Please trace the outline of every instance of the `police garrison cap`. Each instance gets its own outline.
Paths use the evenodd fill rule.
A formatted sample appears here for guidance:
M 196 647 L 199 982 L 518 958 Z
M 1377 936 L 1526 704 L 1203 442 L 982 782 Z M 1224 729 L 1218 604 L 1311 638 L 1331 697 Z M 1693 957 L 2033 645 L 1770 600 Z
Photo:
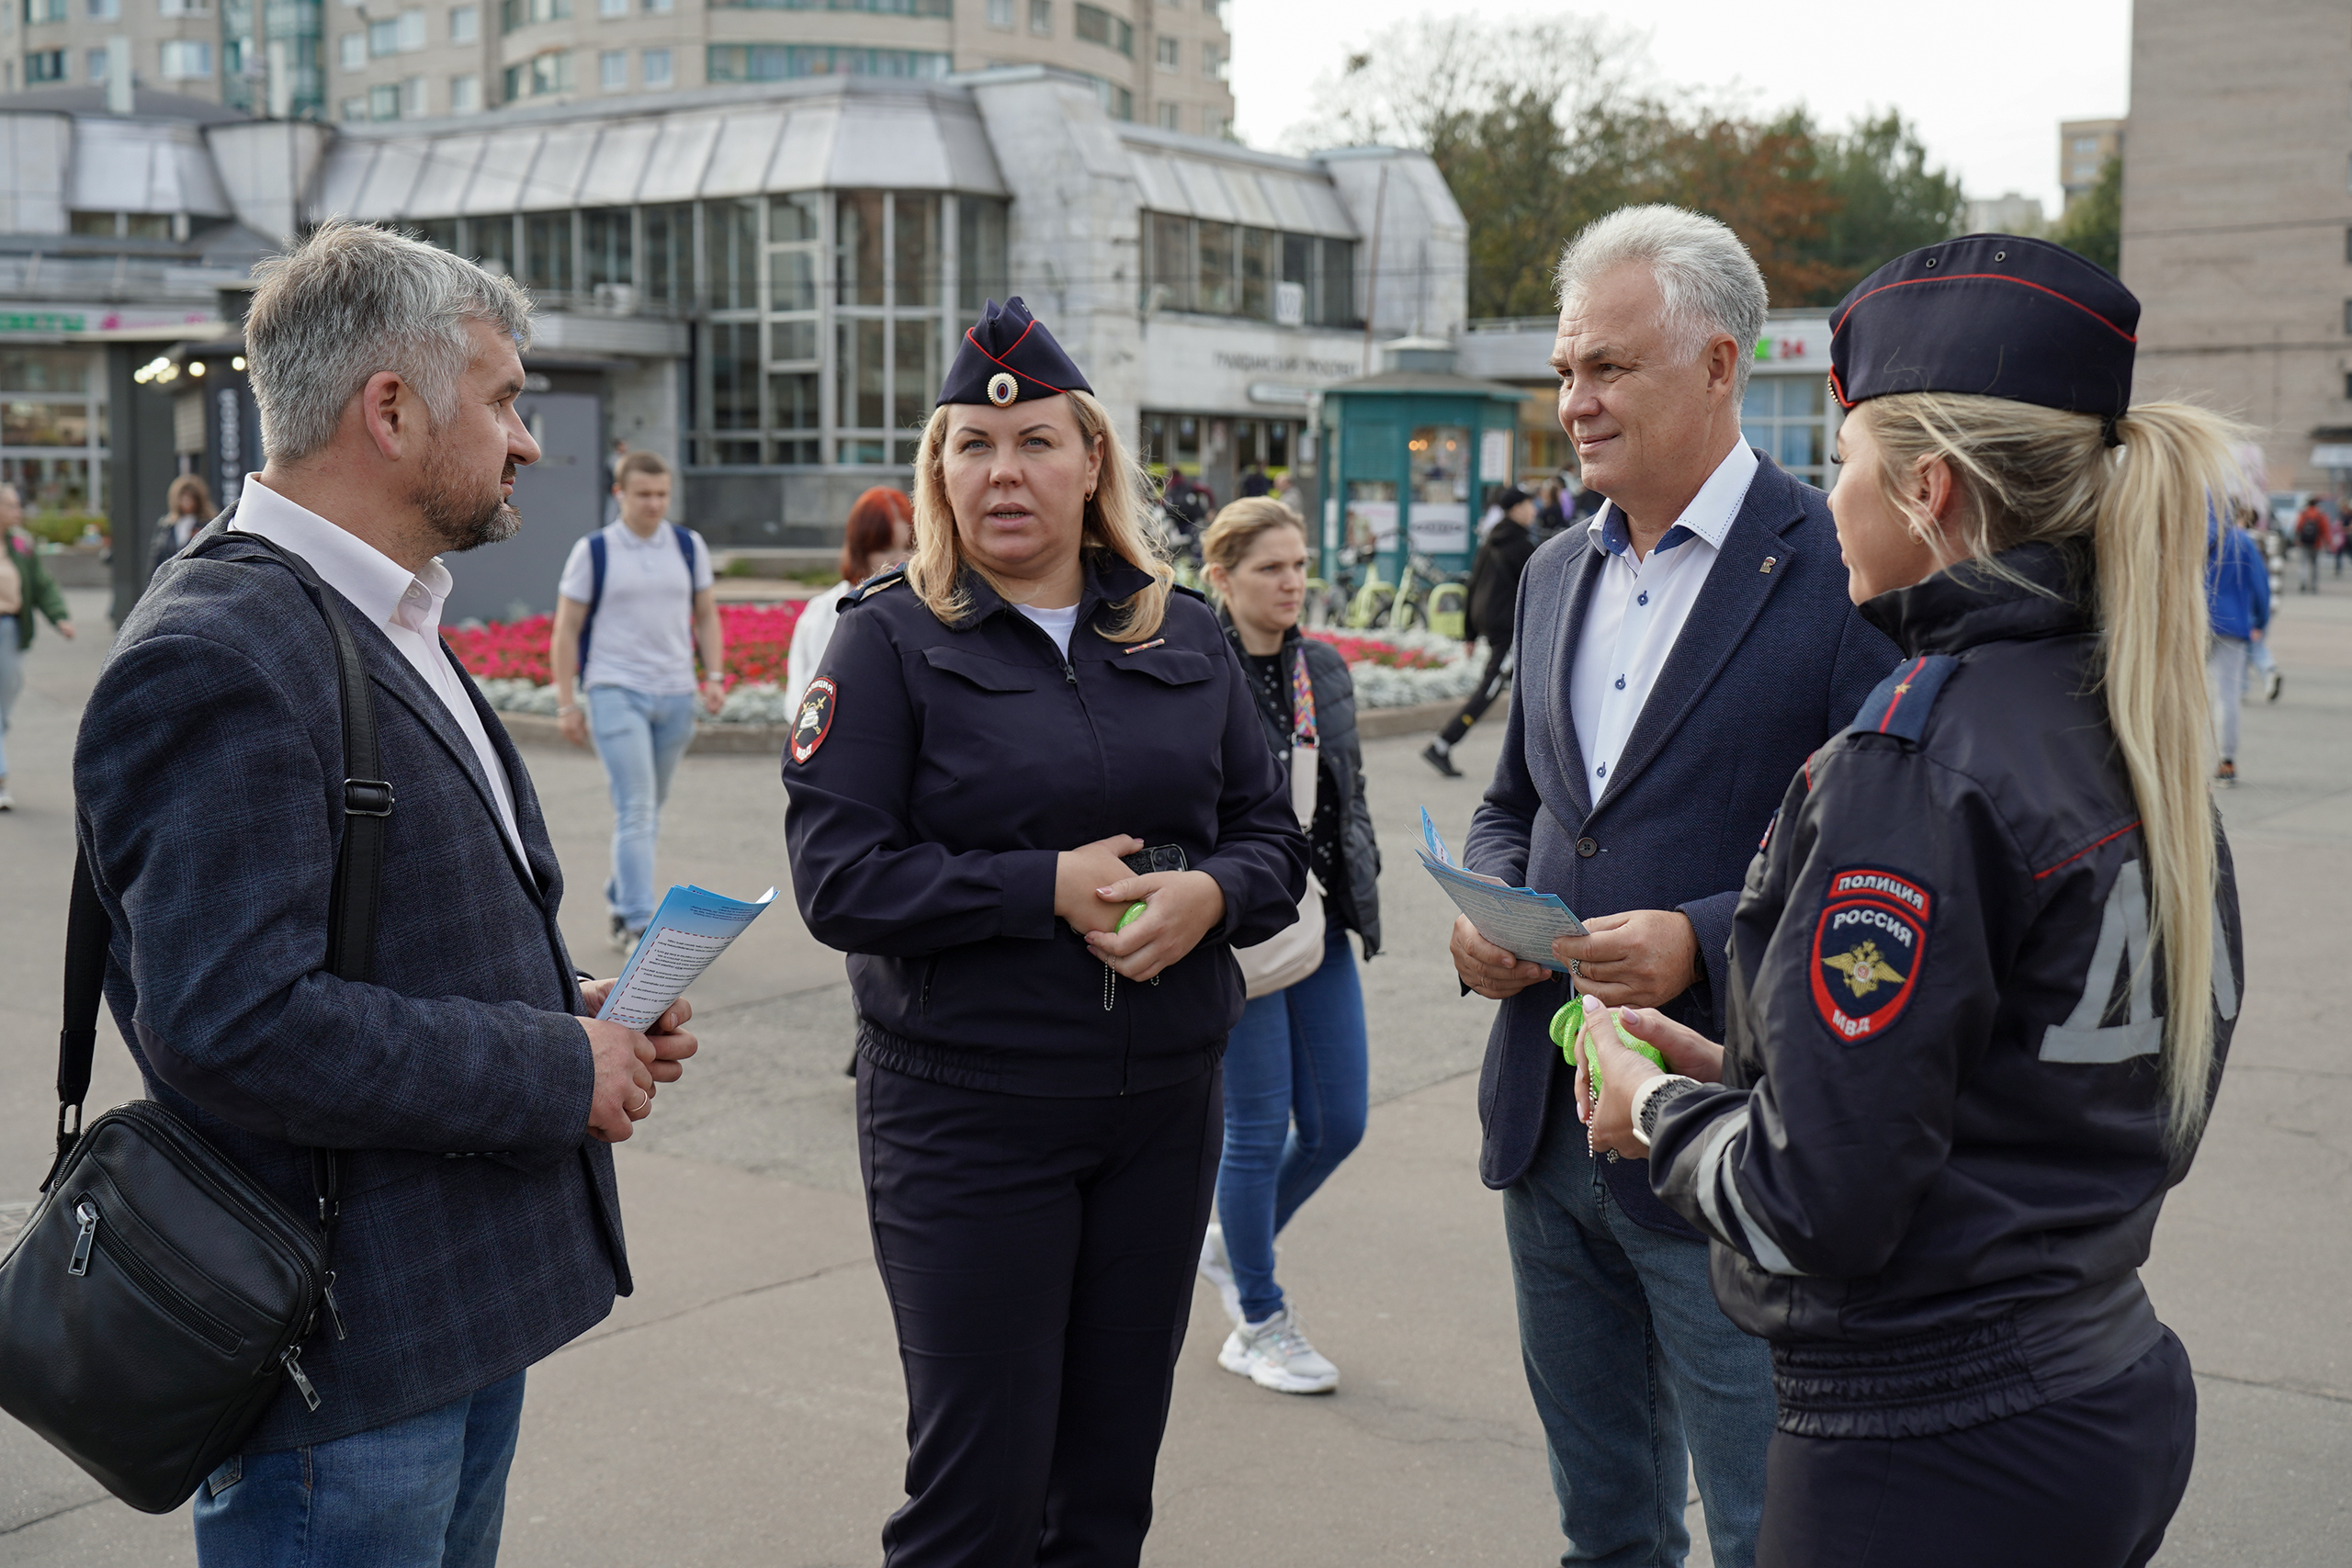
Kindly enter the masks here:
M 2111 427 L 2129 409 L 2140 303 L 2114 276 L 2072 252 L 2039 240 L 2002 234 L 1971 234 L 1910 252 L 1883 265 L 1858 285 L 1831 314 L 1832 390 L 1845 409 L 1885 394 L 1929 391 L 1976 394 L 2100 416 Z
M 937 398 L 940 404 L 991 404 L 998 407 L 1072 391 L 1092 392 L 1091 386 L 1046 326 L 1035 320 L 1020 297 L 1009 297 L 1002 306 L 989 299 L 979 321 L 967 331 Z

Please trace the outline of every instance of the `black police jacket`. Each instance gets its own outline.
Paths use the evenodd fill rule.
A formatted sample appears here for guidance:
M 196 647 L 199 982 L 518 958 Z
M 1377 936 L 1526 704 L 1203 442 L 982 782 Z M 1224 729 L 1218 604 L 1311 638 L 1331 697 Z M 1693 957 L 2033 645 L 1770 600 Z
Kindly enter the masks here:
M 1733 1322 L 1772 1343 L 1783 1429 L 1823 1437 L 1905 1437 L 1948 1431 L 2021 1412 L 2096 1385 L 2151 1348 L 2161 1330 L 2136 1280 L 2165 1193 L 2185 1175 L 2192 1149 L 2169 1150 L 2159 1062 L 2162 956 L 2152 949 L 2139 814 L 2098 688 L 2092 585 L 2080 557 L 2030 546 L 2000 558 L 2022 585 L 1963 564 L 1860 607 L 1908 656 L 1844 732 L 1809 758 L 1767 834 L 1735 916 L 1724 1084 L 1679 1093 L 1658 1113 L 1650 1169 L 1658 1194 L 1713 1238 L 1712 1283 Z M 2223 840 L 2215 946 L 2216 1088 L 2242 990 L 2238 895 Z
M 1048 1097 L 1115 1095 L 1169 1086 L 1212 1067 L 1243 1007 L 1245 989 L 1230 947 L 1263 941 L 1295 919 L 1307 853 L 1239 666 L 1206 603 L 1189 592 L 1171 592 L 1160 629 L 1130 644 L 1110 640 L 1093 628 L 1149 580 L 1123 560 L 1092 553 L 1067 661 L 1052 638 L 974 576 L 965 618 L 945 625 L 892 572 L 848 595 L 783 764 L 794 890 L 802 917 L 816 938 L 847 953 L 863 1054 L 881 1066 L 966 1088 Z M 1224 889 L 1224 922 L 1150 984 L 1118 979 L 1052 911 L 1057 852 L 1124 832 L 1153 847 L 1173 845 Z

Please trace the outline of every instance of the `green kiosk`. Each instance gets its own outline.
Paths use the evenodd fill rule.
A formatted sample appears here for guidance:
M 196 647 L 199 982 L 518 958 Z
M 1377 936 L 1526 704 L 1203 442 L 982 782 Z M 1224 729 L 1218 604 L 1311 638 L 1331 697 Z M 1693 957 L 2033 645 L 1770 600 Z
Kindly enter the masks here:
M 1368 576 L 1393 589 L 1406 582 L 1408 570 L 1425 585 L 1429 574 L 1466 574 L 1476 548 L 1476 526 L 1487 488 L 1513 482 L 1519 409 L 1529 394 L 1521 389 L 1455 374 L 1453 345 L 1441 338 L 1406 337 L 1382 345 L 1384 370 L 1322 389 L 1319 417 L 1326 479 L 1318 571 L 1329 582 L 1343 559 L 1367 563 L 1358 574 L 1359 588 Z

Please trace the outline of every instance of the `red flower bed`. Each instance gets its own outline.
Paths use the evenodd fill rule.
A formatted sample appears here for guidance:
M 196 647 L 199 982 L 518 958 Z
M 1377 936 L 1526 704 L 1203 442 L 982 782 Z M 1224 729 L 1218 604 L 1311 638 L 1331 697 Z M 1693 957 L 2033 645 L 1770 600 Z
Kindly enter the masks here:
M 743 682 L 784 682 L 791 637 L 805 602 L 788 601 L 774 604 L 719 604 L 727 650 L 725 678 L 729 688 Z M 514 623 L 492 623 L 474 629 L 446 629 L 444 635 L 468 671 L 485 679 L 525 679 L 542 685 L 550 682 L 549 649 L 552 616 L 542 615 Z
M 1303 634 L 1322 640 L 1337 649 L 1348 665 L 1371 664 L 1390 668 L 1412 670 L 1444 668 L 1447 661 L 1430 653 L 1418 649 L 1403 649 L 1386 642 L 1329 629 L 1309 628 Z

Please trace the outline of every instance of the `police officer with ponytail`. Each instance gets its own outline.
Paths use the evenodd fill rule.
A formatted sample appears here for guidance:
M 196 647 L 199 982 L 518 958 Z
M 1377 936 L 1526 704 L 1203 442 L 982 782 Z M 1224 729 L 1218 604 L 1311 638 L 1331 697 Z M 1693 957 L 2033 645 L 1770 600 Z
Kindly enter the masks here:
M 1903 255 L 1864 280 L 1832 316 L 1833 389 L 1847 410 L 1831 504 L 1855 602 L 1905 655 L 1854 720 L 1793 778 L 1749 874 L 1733 927 L 1727 1038 L 1720 1046 L 1646 1009 L 1615 1022 L 1664 1055 L 1670 1073 L 1626 1049 L 1605 1021 L 1585 1028 L 1584 1114 L 1595 1146 L 1647 1156 L 1658 1194 L 1712 1237 L 1713 1288 L 1735 1323 L 1770 1342 L 1780 1404 L 1757 1561 L 1772 1568 L 2120 1568 L 2151 1559 L 2188 1482 L 2196 1404 L 2184 1348 L 2157 1317 L 2137 1278 L 2163 1199 L 2197 1152 L 2242 994 L 2241 925 L 2229 854 L 2211 803 L 2202 576 L 2207 509 L 2236 479 L 2228 423 L 2187 404 L 2130 404 L 2138 302 L 2113 276 L 2064 250 L 2018 236 L 1973 235 Z
M 1264 940 L 1295 920 L 1308 852 L 1241 668 L 1209 605 L 1172 582 L 1144 526 L 1145 483 L 1079 368 L 1017 299 L 989 307 L 955 359 L 917 455 L 912 558 L 848 593 L 783 762 L 795 896 L 810 933 L 844 952 L 859 1019 L 856 1072 L 861 1161 L 877 1261 L 894 1318 L 910 1400 L 907 1500 L 882 1532 L 891 1568 L 1117 1568 L 1136 1563 L 1151 1512 L 1151 1484 L 1220 1154 L 1222 1052 L 1245 1002 L 1233 947 Z

